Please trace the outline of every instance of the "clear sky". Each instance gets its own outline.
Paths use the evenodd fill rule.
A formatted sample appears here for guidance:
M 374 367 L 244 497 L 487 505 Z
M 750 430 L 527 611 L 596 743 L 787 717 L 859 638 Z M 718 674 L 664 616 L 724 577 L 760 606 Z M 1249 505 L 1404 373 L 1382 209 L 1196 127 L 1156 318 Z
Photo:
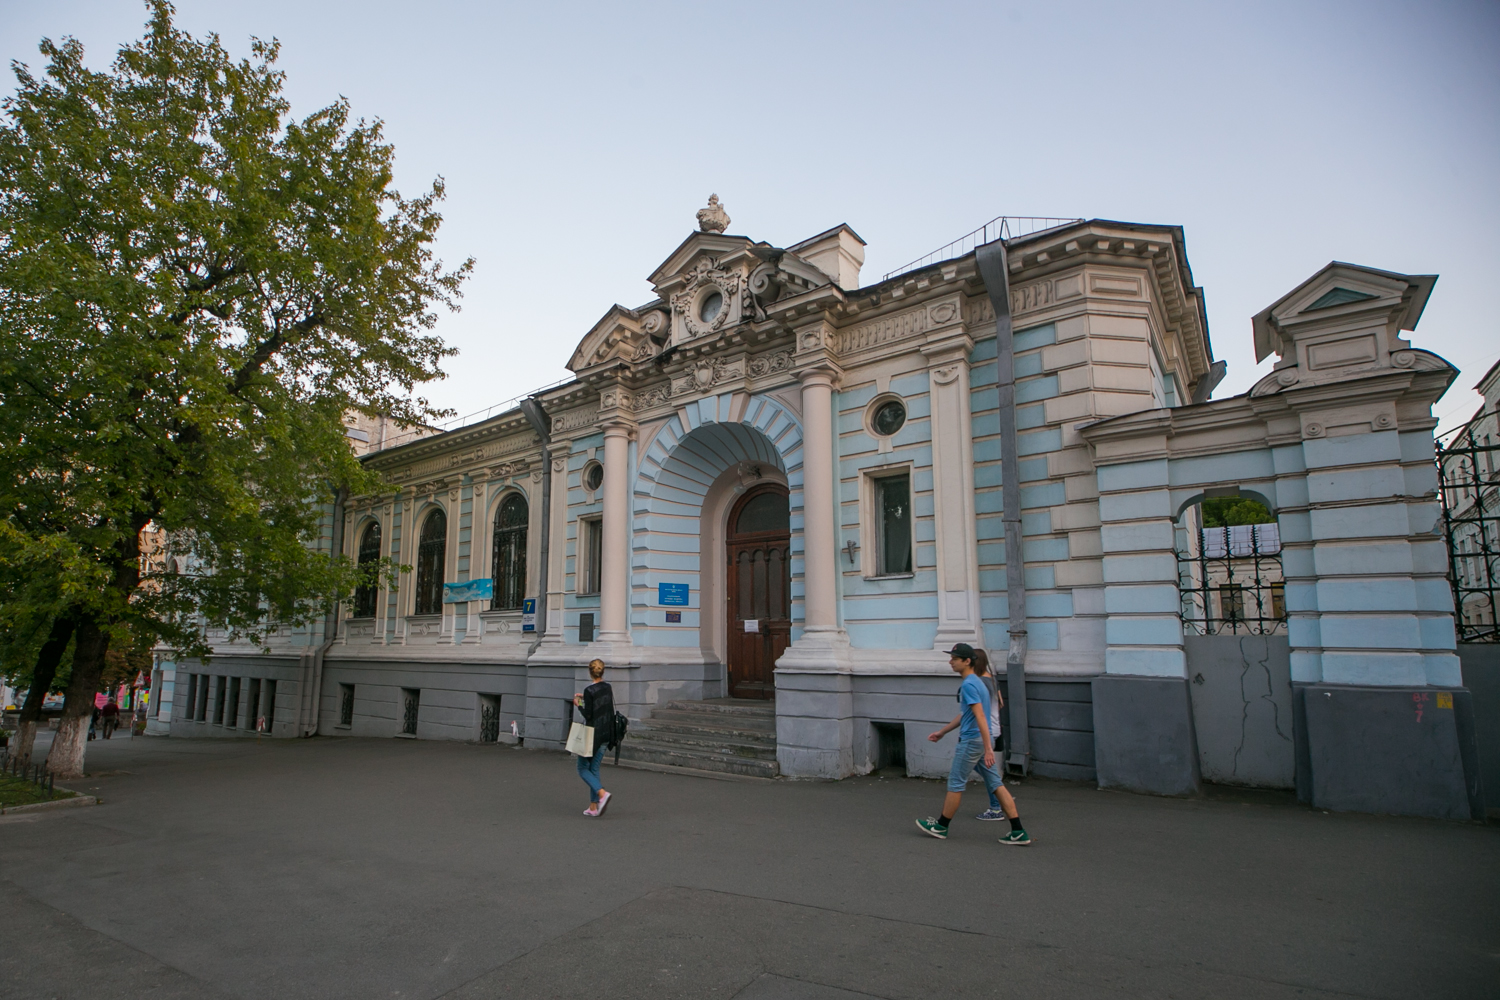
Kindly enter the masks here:
M 1436 410 L 1448 429 L 1479 405 L 1471 388 L 1500 354 L 1500 300 L 1486 306 L 1500 268 L 1500 3 L 879 3 L 601 4 L 179 0 L 179 25 L 198 35 L 216 30 L 234 55 L 248 55 L 248 36 L 280 38 L 294 111 L 304 115 L 345 94 L 358 115 L 382 118 L 398 152 L 398 186 L 414 195 L 440 173 L 449 183 L 440 253 L 450 261 L 477 258 L 461 314 L 443 317 L 439 332 L 461 351 L 427 395 L 465 415 L 563 377 L 571 348 L 613 302 L 637 306 L 652 296 L 645 278 L 695 226 L 694 213 L 716 191 L 733 219 L 730 231 L 784 246 L 845 221 L 867 240 L 866 283 L 1002 214 L 1103 218 L 1184 226 L 1192 273 L 1206 295 L 1214 351 L 1229 367 L 1216 398 L 1245 391 L 1270 365 L 1254 366 L 1249 318 L 1332 259 L 1440 277 L 1413 344 L 1442 354 L 1463 372 Z M 0 54 L 40 67 L 37 40 L 77 36 L 97 66 L 141 32 L 147 13 L 137 0 L 0 0 Z

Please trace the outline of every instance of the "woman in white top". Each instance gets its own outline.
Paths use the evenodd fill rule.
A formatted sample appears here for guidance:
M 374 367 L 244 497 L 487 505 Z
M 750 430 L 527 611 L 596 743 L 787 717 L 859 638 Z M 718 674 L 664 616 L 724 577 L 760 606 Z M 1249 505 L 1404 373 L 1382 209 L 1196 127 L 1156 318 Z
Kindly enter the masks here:
M 974 671 L 981 679 L 990 693 L 990 705 L 989 728 L 994 740 L 994 748 L 998 755 L 1003 755 L 1000 716 L 1000 709 L 1003 705 L 1003 699 L 985 651 L 981 649 L 974 649 Z M 1008 788 L 1002 784 L 990 794 L 990 807 L 975 818 L 986 821 L 1010 820 L 1013 834 L 1018 831 L 1025 836 L 1015 801 Z M 999 769 L 1003 776 L 1003 763 Z

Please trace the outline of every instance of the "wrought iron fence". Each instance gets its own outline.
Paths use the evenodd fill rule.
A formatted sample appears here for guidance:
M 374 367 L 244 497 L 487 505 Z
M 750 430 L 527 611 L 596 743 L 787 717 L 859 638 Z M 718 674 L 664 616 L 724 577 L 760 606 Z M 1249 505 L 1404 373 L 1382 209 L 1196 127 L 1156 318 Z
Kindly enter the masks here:
M 8 746 L 0 747 L 0 773 L 31 782 L 43 794 L 49 799 L 55 797 L 55 776 L 46 769 L 45 762 L 32 763 L 23 767 L 20 756 L 11 754 Z
M 1500 412 L 1481 413 L 1436 447 L 1443 515 L 1443 529 L 1449 556 L 1450 581 L 1453 589 L 1457 637 L 1459 642 L 1500 642 L 1497 594 L 1500 589 Z
M 1285 634 L 1287 616 L 1278 524 L 1276 523 L 1193 529 L 1186 545 L 1179 545 L 1179 583 L 1184 630 L 1193 635 L 1262 635 Z

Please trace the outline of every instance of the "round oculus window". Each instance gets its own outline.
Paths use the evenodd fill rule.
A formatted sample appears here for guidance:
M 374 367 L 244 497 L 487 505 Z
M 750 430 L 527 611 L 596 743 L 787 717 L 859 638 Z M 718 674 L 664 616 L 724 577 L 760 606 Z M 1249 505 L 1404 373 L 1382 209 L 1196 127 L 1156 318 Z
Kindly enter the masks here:
M 719 291 L 713 291 L 704 297 L 699 304 L 699 319 L 705 323 L 712 323 L 724 307 L 724 297 Z
M 872 416 L 872 425 L 877 434 L 884 436 L 894 435 L 904 425 L 906 418 L 906 411 L 904 405 L 898 401 L 892 400 L 879 405 Z
M 583 483 L 589 491 L 597 491 L 602 484 L 604 476 L 603 466 L 596 462 L 588 465 L 585 469 L 583 475 Z

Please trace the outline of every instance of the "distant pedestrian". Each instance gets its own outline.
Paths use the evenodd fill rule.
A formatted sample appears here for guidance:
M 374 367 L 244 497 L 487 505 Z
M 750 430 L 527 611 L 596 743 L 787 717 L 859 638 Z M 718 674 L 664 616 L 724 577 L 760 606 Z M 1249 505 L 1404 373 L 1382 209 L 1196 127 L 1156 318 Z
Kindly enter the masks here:
M 989 720 L 991 698 L 986 685 L 974 670 L 975 651 L 968 643 L 958 643 L 949 651 L 950 667 L 962 677 L 957 696 L 961 711 L 954 719 L 927 737 L 934 743 L 956 728 L 960 734 L 949 776 L 947 792 L 940 817 L 916 821 L 921 831 L 939 839 L 947 839 L 951 822 L 958 810 L 970 773 L 978 770 L 990 792 L 995 793 L 1003 784 L 997 767 Z M 1026 845 L 1031 842 L 1024 829 L 1014 830 L 1000 843 Z
M 989 710 L 989 731 L 996 754 L 1003 754 L 1003 740 L 1000 711 L 1004 706 L 1004 699 L 998 688 L 998 681 L 984 649 L 974 649 L 975 674 L 980 676 L 986 687 L 991 699 Z M 1001 776 L 1002 783 L 996 787 L 987 787 L 990 799 L 990 807 L 975 817 L 982 821 L 998 821 L 1005 818 L 1010 821 L 1012 838 L 1001 838 L 1004 843 L 1025 843 L 1012 837 L 1018 832 L 1025 834 L 1014 799 L 1003 783 L 1003 766 L 997 765 L 996 770 Z
M 592 682 L 582 693 L 574 695 L 574 707 L 583 715 L 583 725 L 593 727 L 594 735 L 592 756 L 577 756 L 577 772 L 591 790 L 591 805 L 583 814 L 594 818 L 602 815 L 612 795 L 601 787 L 600 770 L 605 748 L 614 744 L 614 720 L 615 712 L 611 686 L 602 680 L 605 668 L 602 660 L 594 659 L 587 665 Z
M 110 699 L 100 711 L 102 719 L 103 738 L 107 740 L 111 738 L 112 734 L 118 726 L 120 709 L 114 698 Z

